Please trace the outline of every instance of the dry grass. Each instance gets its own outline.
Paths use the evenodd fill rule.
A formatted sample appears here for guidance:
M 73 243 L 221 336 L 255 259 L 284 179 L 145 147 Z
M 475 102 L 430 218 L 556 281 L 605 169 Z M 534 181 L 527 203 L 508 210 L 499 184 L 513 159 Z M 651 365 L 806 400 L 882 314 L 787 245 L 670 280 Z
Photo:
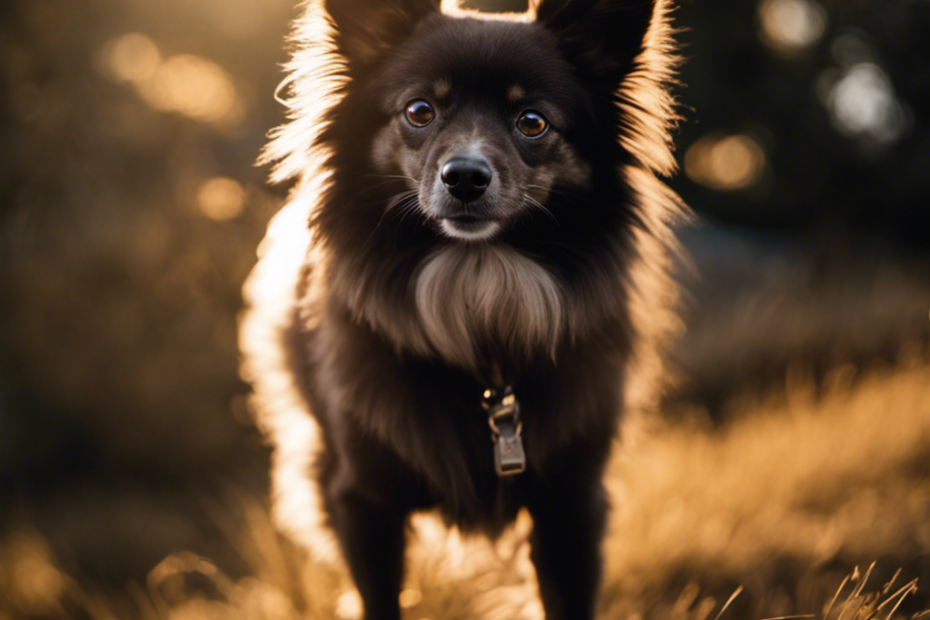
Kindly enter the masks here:
M 792 380 L 784 396 L 752 404 L 728 426 L 715 430 L 670 426 L 652 430 L 615 461 L 609 480 L 617 507 L 605 548 L 608 568 L 600 617 L 605 618 L 707 620 L 801 615 L 832 620 L 880 620 L 909 617 L 930 606 L 916 591 L 915 580 L 930 577 L 930 366 L 915 363 L 850 381 L 850 369 L 835 370 L 817 396 L 808 381 Z M 0 544 L 0 619 L 76 617 L 164 619 L 354 619 L 360 604 L 341 565 L 323 558 L 307 559 L 275 531 L 263 506 L 247 501 L 247 526 L 230 535 L 252 569 L 252 575 L 233 580 L 210 562 L 191 554 L 174 554 L 152 570 L 146 584 L 117 597 L 90 595 L 57 569 L 39 535 L 23 530 Z M 409 620 L 476 618 L 541 618 L 525 537 L 530 525 L 526 517 L 496 545 L 463 539 L 422 515 L 415 524 L 416 541 L 410 548 L 410 576 L 401 600 Z
M 911 576 L 920 571 L 919 560 L 930 552 L 930 368 L 917 364 L 857 379 L 856 388 L 849 388 L 853 369 L 841 368 L 829 376 L 821 397 L 816 397 L 811 384 L 795 379 L 786 396 L 749 406 L 733 423 L 717 432 L 669 428 L 644 440 L 634 453 L 617 464 L 611 480 L 622 500 L 607 547 L 612 580 L 608 590 L 620 610 L 632 610 L 649 601 L 661 600 L 675 584 L 693 583 L 720 596 L 743 584 L 747 592 L 742 597 L 758 616 L 823 612 L 818 605 L 848 570 L 880 558 L 884 575 L 902 565 Z

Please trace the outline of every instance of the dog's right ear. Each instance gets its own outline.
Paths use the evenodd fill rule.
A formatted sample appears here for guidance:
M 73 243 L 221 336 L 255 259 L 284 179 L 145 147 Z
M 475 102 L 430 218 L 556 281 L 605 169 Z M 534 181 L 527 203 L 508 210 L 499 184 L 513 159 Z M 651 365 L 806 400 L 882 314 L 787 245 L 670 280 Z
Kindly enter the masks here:
M 440 11 L 440 0 L 325 0 L 325 7 L 335 27 L 335 41 L 337 50 L 348 60 L 350 67 L 364 67 L 381 58 L 408 37 L 423 18 Z

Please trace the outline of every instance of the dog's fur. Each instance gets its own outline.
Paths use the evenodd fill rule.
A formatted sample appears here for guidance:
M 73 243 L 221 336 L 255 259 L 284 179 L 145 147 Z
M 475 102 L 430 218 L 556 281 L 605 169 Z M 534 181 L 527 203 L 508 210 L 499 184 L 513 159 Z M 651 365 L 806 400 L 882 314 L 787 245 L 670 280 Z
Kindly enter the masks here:
M 648 372 L 655 369 L 655 342 L 670 331 L 674 295 L 667 279 L 672 222 L 685 211 L 656 176 L 674 169 L 668 131 L 675 118 L 666 87 L 674 67 L 666 0 L 542 0 L 527 14 L 494 19 L 462 12 L 442 13 L 435 0 L 309 0 L 298 23 L 289 79 L 291 122 L 275 133 L 265 159 L 277 162 L 276 179 L 299 178 L 288 205 L 271 225 L 261 260 L 245 289 L 249 307 L 242 322 L 243 373 L 254 385 L 258 419 L 275 444 L 275 483 L 279 518 L 301 530 L 300 500 L 312 499 L 307 476 L 319 483 L 324 508 L 363 599 L 367 620 L 398 618 L 406 519 L 413 510 L 437 508 L 449 523 L 495 536 L 526 506 L 533 519 L 532 552 L 547 618 L 591 618 L 594 613 L 607 506 L 602 477 L 622 410 L 644 404 Z M 528 471 L 507 480 L 495 474 L 488 422 L 480 406 L 485 388 L 512 385 L 521 405 Z M 467 205 L 449 196 L 439 172 L 456 155 L 477 158 L 488 164 L 492 179 L 481 197 Z M 527 108 L 544 114 L 551 127 L 538 139 L 519 134 L 514 123 Z M 428 100 L 436 115 L 426 127 L 415 127 L 403 115 L 412 100 Z M 314 461 L 308 453 L 317 427 L 323 445 Z

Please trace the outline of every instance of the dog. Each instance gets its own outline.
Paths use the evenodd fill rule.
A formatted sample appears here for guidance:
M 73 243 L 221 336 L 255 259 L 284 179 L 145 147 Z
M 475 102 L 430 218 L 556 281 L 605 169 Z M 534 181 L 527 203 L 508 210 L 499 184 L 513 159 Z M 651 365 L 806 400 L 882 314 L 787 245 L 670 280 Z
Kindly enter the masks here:
M 272 222 L 257 265 L 245 288 L 247 306 L 241 322 L 242 374 L 253 386 L 258 421 L 275 446 L 273 483 L 278 519 L 300 536 L 306 504 L 317 494 L 362 599 L 367 620 L 398 620 L 406 525 L 412 511 L 434 509 L 463 531 L 498 536 L 524 507 L 532 518 L 531 550 L 547 619 L 594 617 L 602 571 L 601 546 L 609 507 L 602 477 L 624 412 L 647 404 L 662 341 L 676 329 L 674 288 L 667 273 L 676 251 L 672 230 L 688 211 L 659 178 L 675 170 L 670 131 L 678 119 L 669 89 L 676 67 L 670 0 L 539 0 L 524 14 L 483 15 L 430 0 L 308 0 L 295 28 L 293 56 L 283 88 L 291 121 L 273 133 L 263 161 L 275 163 L 274 179 L 298 181 L 284 209 Z M 313 454 L 307 445 L 318 439 L 322 447 Z

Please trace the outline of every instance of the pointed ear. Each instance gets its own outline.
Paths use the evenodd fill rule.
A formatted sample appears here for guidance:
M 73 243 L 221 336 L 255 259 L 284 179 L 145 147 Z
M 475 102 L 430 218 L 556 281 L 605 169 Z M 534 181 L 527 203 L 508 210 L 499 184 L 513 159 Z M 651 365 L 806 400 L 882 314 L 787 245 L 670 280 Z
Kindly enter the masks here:
M 418 23 L 428 15 L 439 12 L 440 0 L 325 0 L 325 7 L 335 27 L 335 41 L 337 50 L 348 59 L 350 66 L 364 66 L 381 57 L 399 44 L 410 35 Z
M 606 86 L 616 87 L 631 70 L 635 59 L 643 49 L 644 42 L 658 0 L 539 0 L 536 12 L 536 22 L 556 34 L 560 48 L 567 59 L 590 77 L 606 81 Z

